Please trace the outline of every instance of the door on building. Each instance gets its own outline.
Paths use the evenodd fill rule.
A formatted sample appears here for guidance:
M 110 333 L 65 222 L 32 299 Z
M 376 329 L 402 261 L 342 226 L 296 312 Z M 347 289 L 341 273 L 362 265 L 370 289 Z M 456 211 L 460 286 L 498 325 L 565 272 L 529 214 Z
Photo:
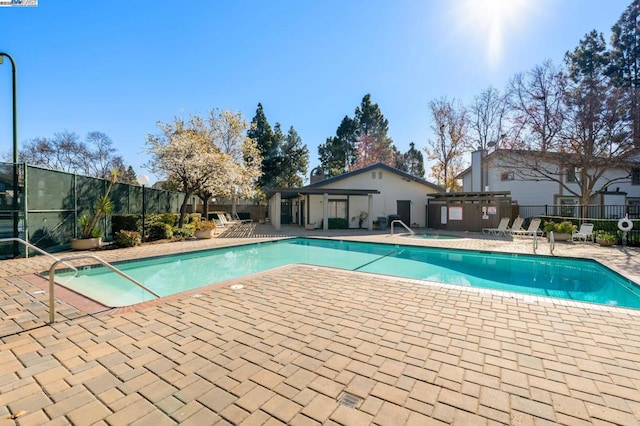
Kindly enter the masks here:
M 290 225 L 292 222 L 292 205 L 291 200 L 282 200 L 281 203 L 281 224 L 284 225 Z
M 411 226 L 411 200 L 397 200 L 397 214 L 400 218 L 407 226 Z

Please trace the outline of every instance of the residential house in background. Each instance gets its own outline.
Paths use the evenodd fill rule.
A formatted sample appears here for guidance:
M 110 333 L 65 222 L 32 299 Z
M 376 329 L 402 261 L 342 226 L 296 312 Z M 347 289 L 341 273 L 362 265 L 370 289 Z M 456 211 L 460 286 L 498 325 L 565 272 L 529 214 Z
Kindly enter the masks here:
M 580 197 L 570 192 L 570 188 L 579 194 L 581 170 L 573 166 L 570 155 L 557 153 L 552 155 L 545 155 L 534 151 L 496 150 L 488 154 L 486 150 L 479 150 L 472 153 L 472 165 L 456 177 L 462 180 L 463 192 L 509 192 L 512 202 L 521 206 L 558 206 L 559 211 L 555 214 L 579 216 L 575 211 L 580 203 Z M 640 214 L 640 162 L 622 167 L 608 167 L 595 183 L 589 202 L 591 207 L 618 206 L 629 206 L 625 209 L 633 216 Z M 614 209 L 602 209 L 602 217 L 615 218 L 621 214 Z
M 269 216 L 271 222 L 277 230 L 284 224 L 296 224 L 310 228 L 328 229 L 328 219 L 333 218 L 346 219 L 349 228 L 362 228 L 372 229 L 373 222 L 383 217 L 387 221 L 390 215 L 395 215 L 407 225 L 426 226 L 426 207 L 428 194 L 443 193 L 444 189 L 427 181 L 382 163 L 381 162 L 334 177 L 325 179 L 320 169 L 314 169 L 311 173 L 311 184 L 297 188 L 277 188 L 267 192 Z

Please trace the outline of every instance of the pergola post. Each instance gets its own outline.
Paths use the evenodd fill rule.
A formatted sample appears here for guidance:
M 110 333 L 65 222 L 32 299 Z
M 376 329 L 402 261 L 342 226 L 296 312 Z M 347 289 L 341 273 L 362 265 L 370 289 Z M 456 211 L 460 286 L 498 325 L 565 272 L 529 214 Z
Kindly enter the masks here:
M 328 230 L 328 193 L 324 193 L 323 196 L 323 230 Z
M 373 207 L 373 196 L 372 194 L 368 194 L 368 198 L 367 217 L 369 218 L 368 223 L 368 228 L 367 228 L 370 232 L 373 228 L 373 217 L 372 219 L 371 214 Z

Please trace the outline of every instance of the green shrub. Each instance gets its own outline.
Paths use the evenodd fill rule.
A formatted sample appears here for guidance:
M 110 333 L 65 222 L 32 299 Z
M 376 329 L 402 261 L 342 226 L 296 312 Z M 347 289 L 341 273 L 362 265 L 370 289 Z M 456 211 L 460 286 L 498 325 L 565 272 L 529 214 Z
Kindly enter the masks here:
M 114 236 L 120 230 L 132 231 L 139 231 L 140 223 L 141 219 L 141 215 L 133 214 L 127 215 L 112 215 L 111 218 L 112 232 Z
M 164 223 L 162 220 L 162 215 L 157 213 L 147 213 L 145 216 L 145 222 L 146 226 L 149 226 L 154 223 Z
M 173 227 L 165 223 L 157 222 L 150 225 L 148 229 L 148 236 L 149 240 L 154 240 L 169 239 L 173 237 Z
M 179 219 L 179 214 L 175 213 L 163 213 L 160 218 L 160 222 L 165 223 L 173 227 L 176 225 Z
M 172 231 L 173 231 L 173 236 L 176 237 L 189 238 L 194 236 L 195 232 L 194 227 L 191 225 L 185 225 L 185 227 L 181 228 L 174 227 Z
M 133 247 L 141 244 L 141 234 L 136 231 L 120 230 L 114 234 L 114 241 L 117 247 Z
M 348 227 L 348 220 L 343 218 L 329 218 L 328 221 L 328 228 L 331 229 L 347 229 Z
M 559 223 L 559 224 L 555 222 L 551 221 L 546 221 L 543 228 L 546 233 L 552 232 L 556 233 L 569 234 L 573 233 L 577 227 L 571 222 L 566 220 Z
M 201 214 L 199 213 L 189 213 L 191 214 L 187 214 L 185 218 L 185 223 L 192 223 L 196 222 L 196 223 L 203 219 Z M 176 224 L 178 220 L 179 219 L 179 215 L 177 215 L 178 217 L 176 220 Z

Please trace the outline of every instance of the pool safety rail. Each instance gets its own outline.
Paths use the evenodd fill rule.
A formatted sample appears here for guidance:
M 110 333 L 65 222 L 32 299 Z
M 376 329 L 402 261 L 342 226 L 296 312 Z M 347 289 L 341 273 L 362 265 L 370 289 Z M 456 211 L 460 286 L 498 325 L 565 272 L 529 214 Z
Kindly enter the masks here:
M 402 220 L 396 219 L 391 222 L 390 230 L 390 234 L 393 235 L 394 233 L 394 224 L 398 223 L 399 224 L 405 228 L 410 234 L 414 235 L 415 233 L 412 229 L 405 224 Z
M 56 260 L 51 266 L 49 272 L 49 322 L 54 324 L 55 318 L 55 298 L 54 294 L 55 274 L 55 269 L 59 263 L 65 262 L 69 260 L 88 259 L 93 259 L 112 271 L 118 274 L 159 299 L 161 296 L 141 283 L 102 259 L 94 255 L 80 254 L 81 255 L 69 256 Z
M 23 244 L 27 248 L 25 251 L 25 257 L 28 258 L 28 249 L 31 249 L 41 254 L 49 257 L 57 261 L 60 259 L 43 250 L 32 244 L 20 238 L 11 237 L 7 238 L 0 239 L 0 243 L 6 242 L 10 242 L 14 241 Z M 66 266 L 75 271 L 76 276 L 78 272 L 77 268 L 70 264 L 66 262 L 64 262 Z

